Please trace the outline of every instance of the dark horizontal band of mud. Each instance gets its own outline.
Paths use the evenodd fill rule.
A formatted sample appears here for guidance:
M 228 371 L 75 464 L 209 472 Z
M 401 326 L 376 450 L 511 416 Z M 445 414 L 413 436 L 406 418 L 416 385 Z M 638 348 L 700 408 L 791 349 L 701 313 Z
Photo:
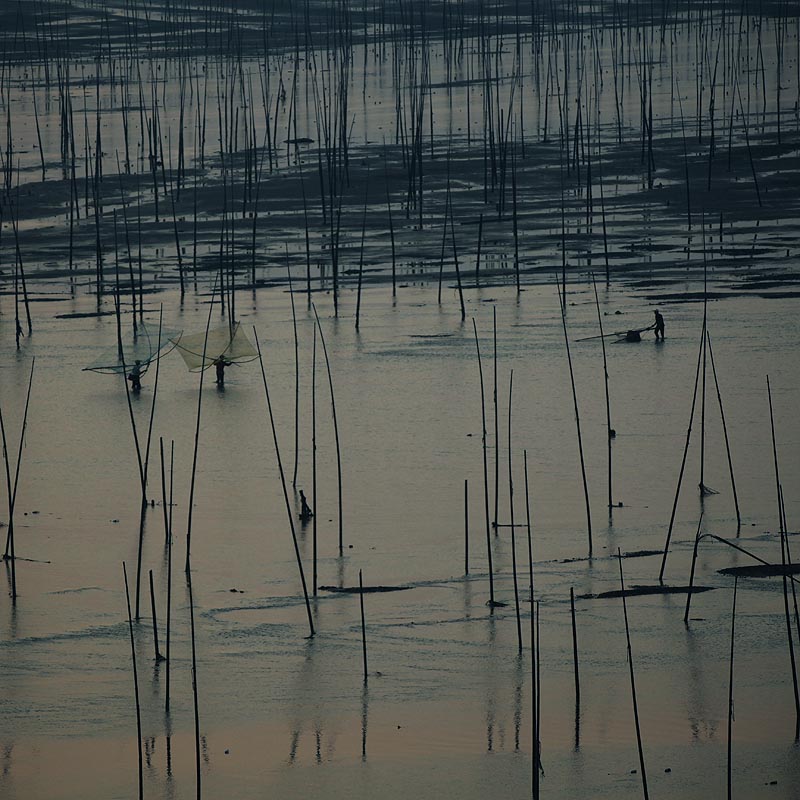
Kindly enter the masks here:
M 642 585 L 638 585 L 626 589 L 624 593 L 627 597 L 635 596 L 677 594 L 684 594 L 689 592 L 698 593 L 714 590 L 713 589 L 717 587 L 699 586 L 691 587 L 687 585 L 680 586 Z M 599 599 L 620 598 L 623 594 L 622 590 L 615 590 L 594 594 L 589 594 L 579 595 L 577 599 Z
M 623 558 L 633 558 L 644 557 L 663 554 L 663 550 L 640 550 L 636 551 L 632 551 L 621 554 Z
M 363 589 L 357 586 L 351 587 L 319 586 L 319 590 L 337 593 L 354 594 L 365 593 L 382 593 L 408 590 L 415 587 L 409 586 L 365 586 Z
M 639 550 L 622 553 L 622 558 L 633 558 L 644 557 L 663 554 L 663 550 Z M 591 557 L 582 556 L 584 557 L 575 557 L 562 559 L 558 559 L 552 562 L 545 562 L 550 563 L 568 564 L 586 561 L 590 561 L 595 560 Z M 605 557 L 616 559 L 618 555 L 610 555 Z
M 110 311 L 80 312 L 75 312 L 55 315 L 55 319 L 71 319 L 94 318 L 108 316 L 114 316 L 117 312 L 109 310 Z
M 800 565 L 764 564 L 758 564 L 738 567 L 731 567 L 718 570 L 718 574 L 749 577 L 769 577 L 785 575 L 791 575 L 800 573 Z

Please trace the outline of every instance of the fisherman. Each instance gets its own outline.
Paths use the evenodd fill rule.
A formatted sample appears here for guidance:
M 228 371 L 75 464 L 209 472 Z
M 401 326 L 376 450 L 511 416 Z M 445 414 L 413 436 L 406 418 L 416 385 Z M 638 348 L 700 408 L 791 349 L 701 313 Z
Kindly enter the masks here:
M 138 393 L 141 389 L 141 376 L 143 372 L 141 365 L 141 361 L 137 359 L 127 378 L 131 383 L 131 390 Z
M 226 366 L 231 366 L 233 362 L 227 360 L 221 355 L 214 360 L 213 363 L 215 367 L 216 375 L 216 386 L 224 386 L 225 380 L 224 374 Z
M 658 310 L 654 310 L 655 320 L 653 327 L 655 331 L 655 339 L 663 341 L 664 339 L 664 334 L 665 326 L 663 317 Z
M 639 330 L 631 329 L 626 332 L 625 339 L 626 342 L 641 342 L 641 337 Z
M 301 521 L 305 522 L 313 517 L 313 512 L 308 504 L 304 493 L 302 489 L 299 491 L 301 503 L 301 510 L 300 517 Z

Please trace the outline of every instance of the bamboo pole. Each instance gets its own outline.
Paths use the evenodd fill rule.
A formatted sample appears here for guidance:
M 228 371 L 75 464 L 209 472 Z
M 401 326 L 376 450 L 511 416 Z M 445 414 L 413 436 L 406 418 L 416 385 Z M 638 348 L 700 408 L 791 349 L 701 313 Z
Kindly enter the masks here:
M 518 642 L 518 652 L 522 654 L 523 646 L 518 583 L 517 576 L 516 543 L 515 529 L 512 457 L 513 448 L 512 443 L 512 403 L 513 381 L 513 368 L 510 373 L 508 401 L 508 470 L 509 492 L 509 502 L 511 533 L 512 559 L 512 567 Z
M 734 701 L 733 697 L 734 677 L 734 659 L 735 625 L 736 604 L 738 584 L 738 576 L 736 576 L 734 582 L 733 599 L 731 615 L 731 623 L 730 646 L 729 669 L 728 716 L 727 714 L 727 800 L 732 800 L 732 726 L 734 714 Z
M 191 474 L 187 522 L 186 549 L 185 572 L 188 577 L 190 570 L 191 540 L 195 489 L 201 418 L 203 381 L 205 373 L 208 338 L 214 303 L 219 278 L 218 275 L 215 279 L 214 287 L 209 305 L 209 310 L 207 318 L 202 357 L 202 367 L 200 373 L 193 452 L 192 469 Z
M 778 513 L 779 529 L 781 533 L 785 532 L 783 524 L 783 517 L 781 505 L 781 485 L 778 462 L 774 420 L 770 383 L 768 374 L 766 377 L 770 417 L 772 449 L 773 453 L 774 467 Z
M 788 646 L 792 676 L 795 710 L 796 714 L 795 731 L 795 742 L 800 741 L 800 691 L 798 688 L 798 681 L 797 668 L 794 647 L 788 596 L 788 589 L 786 569 L 785 531 L 781 530 L 780 535 L 781 546 L 783 594 Z
M 705 455 L 705 425 L 707 354 L 707 308 L 708 304 L 707 283 L 707 265 L 705 247 L 705 214 L 702 215 L 701 221 L 703 244 L 704 290 L 703 295 L 703 329 L 704 333 L 702 341 L 701 412 L 700 461 L 700 473 L 699 488 L 701 496 L 713 493 L 705 484 L 704 479 Z
M 167 584 L 166 607 L 166 622 L 165 657 L 166 663 L 165 690 L 165 714 L 169 715 L 170 710 L 171 628 L 172 565 L 172 548 L 173 542 L 172 529 L 173 489 L 174 463 L 174 441 L 171 442 L 170 453 L 170 468 L 169 495 L 166 488 L 163 443 L 162 439 L 160 448 L 162 483 L 162 503 L 165 509 L 164 518 L 167 547 Z
M 143 800 L 143 766 L 141 713 L 139 695 L 138 674 L 137 670 L 135 646 L 131 608 L 130 596 L 127 577 L 127 572 L 125 562 L 123 562 L 123 570 L 127 607 L 134 682 L 134 691 L 136 711 L 137 725 L 138 765 L 138 794 L 139 800 Z
M 143 544 L 147 503 L 147 484 L 150 448 L 151 444 L 154 416 L 159 383 L 160 357 L 156 357 L 156 371 L 153 389 L 153 396 L 151 404 L 144 459 L 139 455 L 139 459 L 142 496 L 141 500 L 136 582 L 135 618 L 138 622 L 140 616 L 140 600 Z M 159 329 L 156 354 L 160 353 L 161 345 L 161 336 L 163 307 L 159 316 Z M 136 434 L 132 407 L 130 407 L 131 420 L 134 425 L 134 435 L 138 451 L 139 444 Z M 128 394 L 128 402 L 130 406 L 130 398 Z M 126 392 L 128 387 L 126 377 Z
M 570 605 L 572 634 L 575 693 L 576 715 L 579 713 L 581 692 L 580 694 L 579 666 L 577 636 L 574 590 L 574 587 L 570 587 Z
M 368 682 L 368 669 L 367 654 L 366 631 L 365 622 L 364 599 L 364 590 L 363 585 L 362 570 L 359 570 L 359 591 L 360 609 L 361 623 L 362 643 L 363 665 L 363 680 L 365 687 Z
M 293 511 L 289 499 L 287 484 L 282 463 L 274 418 L 263 359 L 257 332 L 254 327 L 254 332 L 265 393 L 267 406 L 277 461 L 290 528 L 304 596 L 310 632 L 309 636 L 313 637 L 315 632 L 304 571 L 295 528 Z
M 635 726 L 644 800 L 649 799 L 646 773 L 640 727 L 635 681 L 635 677 L 631 644 L 627 611 L 626 597 L 622 565 L 622 556 L 618 548 L 618 558 L 624 617 L 627 647 L 627 657 L 629 670 Z
M 612 491 L 612 440 L 616 434 L 611 425 L 610 399 L 609 388 L 609 379 L 607 363 L 607 357 L 604 339 L 602 320 L 595 277 L 592 272 L 592 282 L 595 296 L 598 321 L 602 349 L 606 411 L 607 431 L 607 452 L 608 474 L 607 478 L 608 482 L 607 488 L 608 494 L 607 500 L 610 515 L 613 508 Z
M 0 429 L 2 433 L 4 459 L 6 467 L 7 485 L 9 500 L 9 519 L 4 560 L 11 560 L 11 591 L 12 605 L 16 605 L 17 593 L 16 572 L 15 537 L 14 524 L 13 520 L 21 465 L 21 461 L 24 445 L 35 364 L 35 357 L 32 359 L 22 423 L 20 431 L 20 436 L 13 481 L 13 491 L 10 481 L 10 463 L 6 443 L 5 430 L 0 412 Z
M 593 554 L 592 527 L 589 496 L 582 439 L 577 395 L 566 323 L 566 296 L 561 294 L 556 280 L 556 287 L 559 292 L 559 297 L 561 308 L 561 317 L 570 376 L 578 442 L 587 522 L 587 529 L 589 545 L 588 554 L 590 559 Z
M 737 531 L 741 526 L 741 518 L 736 487 L 729 439 L 719 384 L 716 371 L 710 335 L 708 331 L 706 331 L 708 350 L 711 362 L 712 370 L 721 418 L 726 449 L 726 453 L 731 479 L 731 484 L 737 520 Z
M 300 376 L 299 353 L 299 344 L 294 296 L 288 254 L 288 244 L 286 248 L 288 285 L 291 302 L 293 331 L 295 364 L 295 391 L 294 414 L 294 462 L 292 482 L 293 489 L 295 486 L 296 488 L 299 456 L 299 420 L 300 398 Z
M 464 552 L 465 574 L 467 577 L 469 574 L 469 494 L 468 479 L 465 479 L 464 484 Z
M 659 575 L 659 582 L 663 584 L 663 577 L 672 534 L 680 491 L 684 473 L 691 435 L 696 403 L 701 363 L 705 338 L 705 325 L 701 335 L 701 341 L 698 354 L 692 401 L 689 421 L 678 480 L 669 523 Z
M 489 581 L 490 598 L 488 603 L 490 608 L 494 608 L 496 604 L 494 594 L 494 584 L 492 558 L 491 541 L 490 510 L 488 472 L 486 417 L 484 382 L 481 357 L 476 323 L 473 317 L 473 325 L 479 371 L 481 399 L 482 441 L 484 484 L 484 495 L 486 538 Z
M 149 581 L 151 605 L 155 655 L 154 658 L 155 662 L 158 663 L 164 660 L 164 656 L 160 653 L 158 641 L 158 635 L 157 618 L 153 578 L 153 574 L 152 570 L 149 570 Z
M 539 799 L 539 718 L 538 714 L 539 704 L 539 680 L 537 664 L 538 658 L 538 637 L 536 633 L 536 605 L 534 591 L 534 569 L 532 549 L 532 531 L 530 505 L 530 499 L 527 464 L 527 450 L 523 450 L 526 517 L 526 525 L 528 552 L 529 580 L 529 589 L 531 606 L 530 621 L 529 625 L 531 646 L 531 709 L 532 739 L 532 795 L 535 800 Z
M 194 717 L 195 757 L 196 800 L 201 800 L 202 791 L 200 729 L 199 714 L 199 695 L 197 681 L 197 666 L 193 595 L 191 571 L 187 571 L 187 583 L 190 617 L 191 654 L 192 664 L 191 672 L 192 678 L 193 705 Z
M 317 478 L 317 451 L 316 428 L 316 374 L 317 352 L 317 329 L 315 325 L 313 337 L 312 372 L 312 387 L 311 391 L 312 399 L 312 498 L 314 513 L 312 520 L 313 554 L 312 587 L 313 595 L 317 597 L 318 583 L 318 554 L 317 521 L 318 517 Z
M 315 304 L 312 303 L 312 308 L 314 312 L 322 346 L 325 360 L 331 400 L 333 426 L 336 449 L 338 485 L 338 547 L 340 558 L 343 554 L 343 515 L 342 492 L 342 477 L 341 454 L 339 435 L 331 368 L 324 336 L 321 327 L 319 316 L 316 309 Z
M 497 358 L 497 339 L 496 306 L 493 306 L 493 395 L 494 417 L 495 453 L 494 516 L 492 526 L 497 536 L 499 496 L 499 424 L 498 401 Z
M 692 559 L 687 597 L 684 618 L 684 624 L 688 625 L 692 593 L 699 542 L 701 538 L 700 533 L 703 517 L 703 511 L 701 510 L 695 537 L 694 542 Z

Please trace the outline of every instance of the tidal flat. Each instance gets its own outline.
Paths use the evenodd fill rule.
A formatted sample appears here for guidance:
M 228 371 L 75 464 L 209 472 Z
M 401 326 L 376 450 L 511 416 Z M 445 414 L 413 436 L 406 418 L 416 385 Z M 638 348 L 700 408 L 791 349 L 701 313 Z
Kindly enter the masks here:
M 320 3 L 40 2 L 1 8 L 0 386 L 4 460 L 0 506 L 4 590 L 0 599 L 0 794 L 3 798 L 376 797 L 704 797 L 793 798 L 798 784 L 797 601 L 800 364 L 798 184 L 800 17 L 785 4 L 681 3 L 491 4 L 479 2 Z M 179 343 L 234 324 L 262 356 L 196 352 L 206 371 L 189 371 Z M 137 392 L 125 378 L 158 326 Z M 211 359 L 227 355 L 224 385 L 216 385 Z M 665 317 L 665 340 L 653 340 L 653 309 Z M 300 519 L 302 488 L 315 516 Z M 110 353 L 114 368 L 87 371 Z

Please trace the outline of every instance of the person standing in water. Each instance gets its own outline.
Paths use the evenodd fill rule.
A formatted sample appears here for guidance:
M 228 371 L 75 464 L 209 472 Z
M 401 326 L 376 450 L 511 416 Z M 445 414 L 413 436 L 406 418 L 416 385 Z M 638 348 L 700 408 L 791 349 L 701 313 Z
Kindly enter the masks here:
M 141 361 L 137 359 L 127 378 L 131 383 L 131 390 L 138 393 L 141 389 L 141 376 L 142 374 Z
M 216 373 L 216 386 L 224 386 L 225 378 L 225 368 L 232 365 L 232 362 L 228 361 L 221 355 L 214 360 L 213 363 Z
M 653 327 L 655 331 L 655 339 L 663 341 L 664 337 L 665 325 L 663 317 L 658 310 L 654 310 L 655 320 Z

